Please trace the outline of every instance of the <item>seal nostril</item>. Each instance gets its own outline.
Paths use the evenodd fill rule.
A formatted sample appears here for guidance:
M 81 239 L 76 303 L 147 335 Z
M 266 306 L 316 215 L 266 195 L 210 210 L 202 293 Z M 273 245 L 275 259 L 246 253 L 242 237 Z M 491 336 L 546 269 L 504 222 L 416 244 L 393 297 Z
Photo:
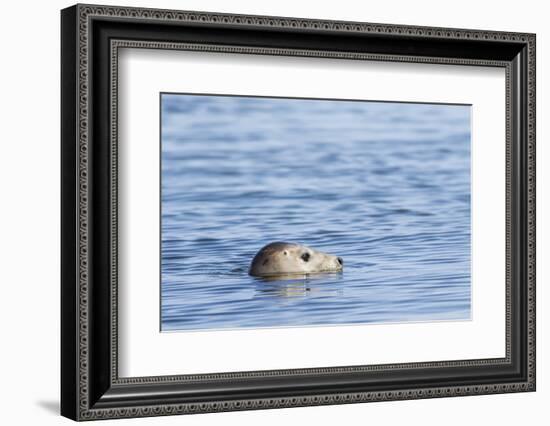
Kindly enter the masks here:
M 337 257 L 337 260 L 340 265 L 344 265 L 342 264 L 344 263 L 342 258 L 341 257 Z

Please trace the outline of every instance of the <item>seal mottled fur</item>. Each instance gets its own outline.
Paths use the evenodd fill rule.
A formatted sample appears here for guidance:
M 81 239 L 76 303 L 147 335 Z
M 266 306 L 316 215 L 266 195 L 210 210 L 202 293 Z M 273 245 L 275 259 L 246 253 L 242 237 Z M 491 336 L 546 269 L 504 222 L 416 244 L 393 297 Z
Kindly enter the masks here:
M 260 249 L 251 262 L 249 270 L 249 275 L 260 277 L 271 277 L 280 275 L 303 274 L 308 274 L 324 272 L 335 272 L 343 270 L 343 262 L 342 258 L 315 250 L 309 247 L 300 244 L 285 242 L 273 242 Z

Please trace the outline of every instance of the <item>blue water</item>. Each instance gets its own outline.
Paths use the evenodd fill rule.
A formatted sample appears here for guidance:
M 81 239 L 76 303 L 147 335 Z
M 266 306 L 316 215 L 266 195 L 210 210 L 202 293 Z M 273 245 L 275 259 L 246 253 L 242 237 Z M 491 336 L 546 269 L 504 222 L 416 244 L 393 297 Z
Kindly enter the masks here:
M 161 95 L 162 130 L 161 141 L 162 220 L 161 327 L 162 331 L 210 329 L 303 326 L 418 321 L 463 320 L 470 319 L 470 106 L 181 95 Z M 262 246 L 273 241 L 295 241 L 344 258 L 343 273 L 267 282 L 246 274 L 251 259 Z

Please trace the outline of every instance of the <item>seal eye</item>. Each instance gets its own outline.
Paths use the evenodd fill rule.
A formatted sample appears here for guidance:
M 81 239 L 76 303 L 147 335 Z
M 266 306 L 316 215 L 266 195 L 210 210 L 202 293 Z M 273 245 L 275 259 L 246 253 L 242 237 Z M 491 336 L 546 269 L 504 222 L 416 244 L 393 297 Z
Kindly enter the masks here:
M 306 252 L 301 255 L 301 259 L 306 262 L 308 262 L 310 258 L 310 254 L 307 252 Z

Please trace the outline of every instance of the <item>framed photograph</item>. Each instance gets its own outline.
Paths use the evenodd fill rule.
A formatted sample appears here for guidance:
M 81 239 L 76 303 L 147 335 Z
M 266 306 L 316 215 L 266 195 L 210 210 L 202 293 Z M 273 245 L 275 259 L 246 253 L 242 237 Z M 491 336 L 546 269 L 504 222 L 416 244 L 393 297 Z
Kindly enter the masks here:
M 84 5 L 77 5 L 61 11 L 62 87 L 62 341 L 61 412 L 73 420 L 86 420 L 516 392 L 535 391 L 535 34 Z

